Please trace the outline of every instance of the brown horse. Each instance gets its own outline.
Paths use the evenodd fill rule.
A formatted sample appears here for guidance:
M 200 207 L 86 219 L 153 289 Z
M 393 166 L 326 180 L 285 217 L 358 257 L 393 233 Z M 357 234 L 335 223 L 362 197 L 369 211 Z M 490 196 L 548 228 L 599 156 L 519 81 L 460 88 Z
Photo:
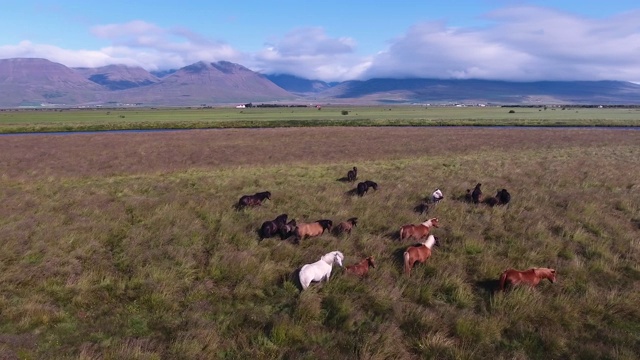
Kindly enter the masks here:
M 503 272 L 500 278 L 500 290 L 504 291 L 507 286 L 514 286 L 520 284 L 527 284 L 531 287 L 535 287 L 542 279 L 548 279 L 553 284 L 556 280 L 556 270 L 549 268 L 532 268 L 527 270 L 521 271 L 511 268 Z
M 405 274 L 410 275 L 410 272 L 416 262 L 423 263 L 430 257 L 432 252 L 431 249 L 434 245 L 439 246 L 439 242 L 438 238 L 434 237 L 433 235 L 429 235 L 426 241 L 423 243 L 409 247 L 404 253 L 404 266 Z
M 331 220 L 325 220 L 319 220 L 315 222 L 311 223 L 302 223 L 298 224 L 295 231 L 296 237 L 296 241 L 302 240 L 307 237 L 312 237 L 319 236 L 323 234 L 325 230 L 331 230 L 333 223 Z
M 345 271 L 350 274 L 353 274 L 358 276 L 363 277 L 367 275 L 370 268 L 375 268 L 375 265 L 373 255 L 364 259 L 359 263 L 354 265 L 346 266 Z
M 354 218 L 351 218 L 346 221 L 339 223 L 335 228 L 335 233 L 338 234 L 344 233 L 349 234 L 351 234 L 352 228 L 356 226 L 358 218 L 356 217 L 352 217 Z
M 265 199 L 271 199 L 271 194 L 268 190 L 264 192 L 259 192 L 252 195 L 243 195 L 239 200 L 236 206 L 238 210 L 249 206 L 260 206 Z
M 418 240 L 419 240 L 429 235 L 431 227 L 439 228 L 439 222 L 438 218 L 432 218 L 420 224 L 416 225 L 410 224 L 404 225 L 400 228 L 399 239 L 404 240 L 413 237 Z

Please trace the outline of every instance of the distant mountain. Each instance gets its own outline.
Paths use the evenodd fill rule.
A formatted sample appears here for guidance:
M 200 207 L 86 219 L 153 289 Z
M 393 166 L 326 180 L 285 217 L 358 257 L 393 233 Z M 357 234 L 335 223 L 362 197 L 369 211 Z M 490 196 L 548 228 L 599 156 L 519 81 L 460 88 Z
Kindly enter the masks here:
M 199 62 L 182 68 L 163 78 L 158 82 L 148 86 L 129 89 L 109 94 L 110 101 L 156 105 L 191 105 L 258 102 L 265 102 L 287 100 L 294 100 L 295 96 L 271 82 L 267 78 L 240 65 L 229 62 L 222 61 L 214 63 Z
M 159 78 L 153 75 L 141 67 L 131 67 L 124 65 L 111 65 L 97 68 L 73 68 L 84 77 L 93 82 L 103 86 L 110 90 L 120 90 L 149 85 L 159 82 Z
M 21 106 L 39 106 L 43 104 L 80 104 L 100 101 L 101 86 L 90 81 L 79 73 L 65 66 L 45 59 L 29 58 L 14 58 L 12 59 L 0 59 L 0 106 L 10 107 Z
M 317 94 L 318 98 L 327 99 L 360 99 L 361 101 L 387 103 L 402 102 L 438 103 L 455 102 L 474 102 L 508 104 L 561 103 L 570 104 L 640 104 L 640 85 L 628 82 L 614 81 L 560 81 L 516 82 L 481 80 L 398 79 L 372 79 L 365 81 L 348 81 Z
M 481 80 L 398 79 L 377 79 L 331 83 L 306 79 L 286 74 L 263 75 L 231 62 L 199 62 L 177 69 L 155 75 L 141 68 L 116 65 L 94 68 L 72 68 L 44 59 L 17 58 L 13 59 L 0 59 L 0 107 L 41 106 L 79 106 L 133 104 L 145 106 L 193 106 L 272 102 L 295 103 L 346 103 L 353 104 L 462 103 L 471 104 L 475 103 L 524 105 L 535 104 L 565 104 L 640 105 L 640 85 L 628 82 L 614 81 L 561 81 L 516 82 Z
M 158 78 L 162 78 L 172 74 L 176 72 L 178 70 L 176 69 L 171 69 L 167 70 L 155 71 L 150 71 L 150 73 Z
M 310 80 L 291 75 L 283 74 L 266 74 L 265 76 L 271 81 L 280 87 L 290 92 L 303 95 L 304 94 L 314 94 L 328 89 L 338 84 L 339 83 L 329 83 L 318 80 Z

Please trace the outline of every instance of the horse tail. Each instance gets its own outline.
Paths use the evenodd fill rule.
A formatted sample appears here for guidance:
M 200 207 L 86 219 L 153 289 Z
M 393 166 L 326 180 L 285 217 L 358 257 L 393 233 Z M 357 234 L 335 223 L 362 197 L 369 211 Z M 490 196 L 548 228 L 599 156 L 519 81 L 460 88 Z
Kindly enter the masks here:
M 505 270 L 502 274 L 499 281 L 500 289 L 502 291 L 506 290 L 505 289 L 506 280 L 508 271 L 509 270 Z
M 404 258 L 404 266 L 405 274 L 409 274 L 411 269 L 410 266 L 409 261 L 410 263 L 410 256 L 408 251 L 405 251 L 403 256 Z

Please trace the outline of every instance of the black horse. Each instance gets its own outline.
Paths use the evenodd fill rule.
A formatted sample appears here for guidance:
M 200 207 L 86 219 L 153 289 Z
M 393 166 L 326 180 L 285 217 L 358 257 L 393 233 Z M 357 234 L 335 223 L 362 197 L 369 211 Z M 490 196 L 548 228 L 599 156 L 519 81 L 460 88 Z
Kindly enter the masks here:
M 475 187 L 471 194 L 472 202 L 477 204 L 477 203 L 481 202 L 482 198 L 481 183 L 478 183 Z
M 511 199 L 511 195 L 510 194 L 506 189 L 503 189 L 499 191 L 496 196 L 497 197 L 499 201 L 498 204 L 501 205 L 505 205 L 509 203 Z
M 281 214 L 273 220 L 265 221 L 262 225 L 259 232 L 260 237 L 261 241 L 263 239 L 272 237 L 278 234 L 280 231 L 286 224 L 288 218 L 288 214 Z
M 368 180 L 363 182 L 358 183 L 357 187 L 356 192 L 358 196 L 364 196 L 365 192 L 366 194 L 369 188 L 374 188 L 372 189 L 377 190 L 378 185 L 375 182 Z
M 347 180 L 350 182 L 354 182 L 357 178 L 357 167 L 354 166 L 353 169 L 348 171 L 347 176 Z
M 367 184 L 368 188 L 374 188 L 372 189 L 377 190 L 378 184 L 372 181 L 368 180 L 367 181 L 366 179 L 365 184 Z
M 271 194 L 268 190 L 264 192 L 259 192 L 253 195 L 245 195 L 240 198 L 238 202 L 237 206 L 238 210 L 248 206 L 260 206 L 265 199 L 271 199 Z

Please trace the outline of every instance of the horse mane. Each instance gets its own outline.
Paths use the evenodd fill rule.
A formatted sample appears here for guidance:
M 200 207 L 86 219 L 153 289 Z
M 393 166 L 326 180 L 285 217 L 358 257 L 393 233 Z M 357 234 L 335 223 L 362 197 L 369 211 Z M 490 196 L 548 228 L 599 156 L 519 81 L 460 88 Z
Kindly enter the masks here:
M 421 225 L 429 227 L 433 226 L 434 222 L 438 222 L 438 218 L 431 218 L 421 224 Z
M 342 252 L 338 251 L 332 251 L 322 256 L 321 259 L 329 264 L 333 264 L 334 261 L 337 256 L 340 260 L 344 260 L 344 256 Z
M 423 245 L 430 249 L 431 249 L 436 242 L 436 240 L 435 236 L 430 234 L 425 242 L 421 244 Z
M 548 276 L 552 276 L 554 273 L 555 275 L 556 270 L 551 268 L 533 268 L 534 273 L 539 276 L 541 275 Z

